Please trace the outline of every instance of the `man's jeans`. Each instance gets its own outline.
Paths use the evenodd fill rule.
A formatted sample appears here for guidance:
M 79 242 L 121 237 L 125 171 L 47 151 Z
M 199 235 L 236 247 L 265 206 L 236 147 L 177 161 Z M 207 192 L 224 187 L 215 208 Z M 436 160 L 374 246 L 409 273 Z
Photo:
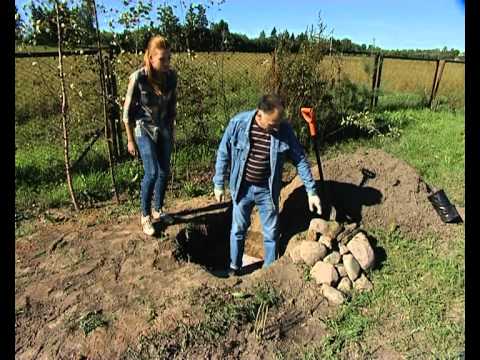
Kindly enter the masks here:
M 136 136 L 136 140 L 144 168 L 144 176 L 141 185 L 141 208 L 143 216 L 150 215 L 151 209 L 151 204 L 153 193 L 155 193 L 154 202 L 154 207 L 157 211 L 162 208 L 164 203 L 164 197 L 170 169 L 170 160 L 172 149 L 172 140 L 170 132 L 164 128 L 160 128 L 158 136 L 157 143 L 154 143 L 150 137 L 143 130 L 140 136 Z
M 278 214 L 272 201 L 268 185 L 262 186 L 258 186 L 243 180 L 240 190 L 238 203 L 233 202 L 232 225 L 230 237 L 230 255 L 231 261 L 230 266 L 233 270 L 242 268 L 242 259 L 244 250 L 245 236 L 250 224 L 251 213 L 254 205 L 258 208 L 263 231 L 264 243 L 264 267 L 269 266 L 276 258 L 276 243 L 278 235 Z

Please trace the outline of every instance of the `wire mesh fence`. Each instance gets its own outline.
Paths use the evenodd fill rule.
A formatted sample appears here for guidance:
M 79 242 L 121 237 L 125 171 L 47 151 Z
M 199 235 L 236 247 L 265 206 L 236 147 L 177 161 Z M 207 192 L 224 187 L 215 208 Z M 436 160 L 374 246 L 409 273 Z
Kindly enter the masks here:
M 177 128 L 169 191 L 186 191 L 191 195 L 200 194 L 205 184 L 210 184 L 217 146 L 227 122 L 235 113 L 254 108 L 263 91 L 272 62 L 272 55 L 267 53 L 219 53 L 173 54 L 172 63 L 178 74 Z M 47 57 L 16 57 L 15 80 L 16 178 L 18 206 L 28 207 L 40 203 L 52 206 L 68 203 L 68 194 L 64 180 L 63 143 L 61 128 L 61 97 L 57 54 Z M 74 172 L 74 185 L 84 201 L 95 201 L 110 198 L 111 188 L 108 172 L 107 149 L 104 134 L 104 120 L 97 54 L 67 56 L 63 59 L 69 109 L 69 127 L 71 144 L 71 156 Z M 414 61 L 384 58 L 378 105 L 387 107 L 407 101 L 424 106 L 431 92 L 435 69 L 435 61 Z M 143 64 L 143 54 L 121 53 L 110 56 L 106 50 L 108 74 L 114 106 L 110 106 L 108 116 L 113 119 L 118 147 L 124 148 L 126 144 L 121 116 L 129 75 Z M 344 76 L 366 88 L 372 88 L 372 76 L 375 72 L 373 56 L 326 56 L 321 65 L 328 71 L 333 71 L 333 58 Z M 462 107 L 464 100 L 464 64 L 447 63 L 438 92 L 439 101 L 455 107 Z M 119 190 L 135 197 L 138 193 L 142 170 L 140 161 L 128 161 L 118 155 L 116 169 Z

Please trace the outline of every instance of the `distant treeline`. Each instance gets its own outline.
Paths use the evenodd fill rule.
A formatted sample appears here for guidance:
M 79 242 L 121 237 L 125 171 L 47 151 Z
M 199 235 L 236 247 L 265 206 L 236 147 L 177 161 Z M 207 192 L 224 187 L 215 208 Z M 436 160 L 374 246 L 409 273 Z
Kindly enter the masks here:
M 151 34 L 161 34 L 167 37 L 174 51 L 226 51 L 249 52 L 272 52 L 281 43 L 293 52 L 297 52 L 303 42 L 312 40 L 312 30 L 296 34 L 286 31 L 280 32 L 274 27 L 268 35 L 263 30 L 256 39 L 242 34 L 230 32 L 228 23 L 223 20 L 212 22 L 208 20 L 205 7 L 200 4 L 190 6 L 185 15 L 185 20 L 181 22 L 170 5 L 159 5 L 156 10 L 157 21 L 145 21 L 153 9 L 143 4 L 142 7 L 132 7 L 119 16 L 117 23 L 124 28 L 121 32 L 101 31 L 101 41 L 106 45 L 116 46 L 126 51 L 141 51 L 145 46 L 147 40 Z M 55 15 L 53 8 L 47 4 L 40 5 L 32 3 L 29 8 L 29 17 L 26 21 L 22 19 L 16 8 L 16 40 L 34 45 L 55 46 L 57 41 Z M 88 0 L 82 0 L 79 4 L 69 7 L 68 2 L 64 5 L 61 17 L 62 22 L 66 24 L 64 36 L 66 47 L 77 48 L 95 46 L 95 27 Z M 438 58 L 454 58 L 465 55 L 456 49 L 429 49 L 387 50 L 365 44 L 357 44 L 348 39 L 336 39 L 325 35 L 314 38 L 321 43 L 326 52 L 368 52 L 411 57 Z

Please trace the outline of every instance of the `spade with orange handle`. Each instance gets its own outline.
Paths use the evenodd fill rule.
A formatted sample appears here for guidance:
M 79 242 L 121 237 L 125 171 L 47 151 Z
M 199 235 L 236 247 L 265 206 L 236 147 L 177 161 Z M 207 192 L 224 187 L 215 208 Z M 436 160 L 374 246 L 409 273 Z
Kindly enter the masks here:
M 325 210 L 330 210 L 330 220 L 334 220 L 336 217 L 336 211 L 331 202 L 329 193 L 325 187 L 325 181 L 321 163 L 317 141 L 317 127 L 315 113 L 314 109 L 310 107 L 302 107 L 300 110 L 302 115 L 304 119 L 308 125 L 310 135 L 312 139 L 313 144 L 317 162 L 318 170 L 320 181 L 320 188 L 322 204 L 322 215 L 326 217 L 328 215 Z

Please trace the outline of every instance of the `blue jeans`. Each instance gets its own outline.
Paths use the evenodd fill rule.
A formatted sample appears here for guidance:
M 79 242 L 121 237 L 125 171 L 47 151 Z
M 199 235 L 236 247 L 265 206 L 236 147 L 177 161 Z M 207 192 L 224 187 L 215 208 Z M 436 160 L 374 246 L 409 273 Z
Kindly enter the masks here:
M 151 214 L 151 202 L 154 193 L 154 207 L 157 211 L 163 207 L 166 187 L 170 170 L 170 160 L 172 149 L 172 137 L 170 131 L 165 128 L 161 128 L 158 135 L 157 143 L 154 143 L 150 137 L 143 131 L 140 136 L 136 136 L 136 140 L 141 158 L 143 163 L 144 171 L 144 176 L 141 185 L 141 210 L 144 217 Z
M 268 267 L 272 262 L 276 260 L 276 247 L 278 235 L 278 214 L 271 197 L 268 185 L 262 186 L 258 186 L 249 182 L 243 181 L 239 193 L 238 202 L 233 201 L 232 226 L 230 236 L 230 255 L 231 261 L 230 266 L 233 270 L 242 268 L 242 259 L 244 250 L 245 236 L 250 224 L 251 213 L 254 205 L 256 205 L 258 209 L 262 226 L 264 241 L 264 262 L 263 267 Z

